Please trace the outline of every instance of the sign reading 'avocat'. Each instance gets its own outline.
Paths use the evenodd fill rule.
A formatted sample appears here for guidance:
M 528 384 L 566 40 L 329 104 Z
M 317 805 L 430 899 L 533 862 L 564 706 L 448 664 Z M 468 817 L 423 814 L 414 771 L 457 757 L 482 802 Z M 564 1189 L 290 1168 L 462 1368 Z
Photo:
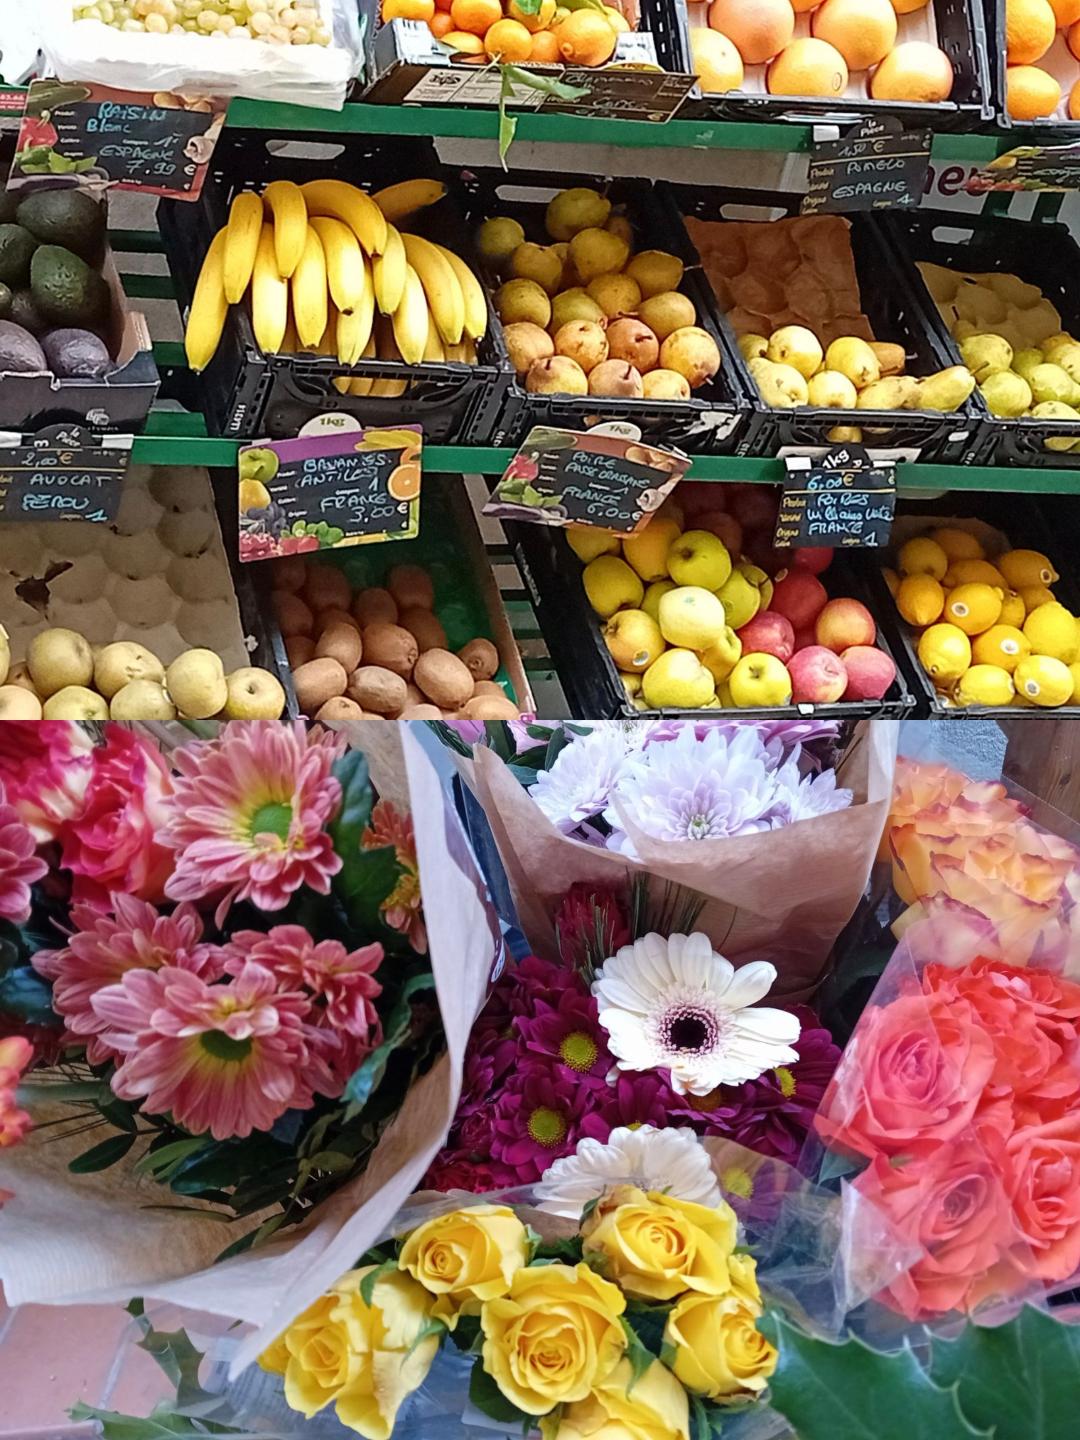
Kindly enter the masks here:
M 102 523 L 112 522 L 118 513 L 122 492 L 122 482 L 130 457 L 132 436 L 99 436 L 79 426 L 54 426 L 33 435 L 0 434 L 0 518 L 4 521 L 33 521 L 78 520 Z

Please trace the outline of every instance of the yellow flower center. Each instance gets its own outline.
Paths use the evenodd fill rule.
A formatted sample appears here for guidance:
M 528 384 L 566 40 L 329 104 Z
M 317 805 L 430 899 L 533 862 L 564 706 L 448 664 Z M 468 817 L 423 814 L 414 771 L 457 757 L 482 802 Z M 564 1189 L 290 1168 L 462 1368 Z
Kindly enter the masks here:
M 790 1069 L 783 1067 L 776 1067 L 775 1072 L 781 1093 L 784 1098 L 790 1098 L 796 1092 L 796 1080 Z
M 588 1072 L 596 1061 L 599 1053 L 597 1045 L 591 1036 L 584 1032 L 574 1031 L 565 1036 L 559 1046 L 559 1056 L 562 1062 L 570 1068 L 581 1073 Z
M 528 1133 L 535 1142 L 548 1148 L 560 1145 L 567 1135 L 567 1125 L 562 1115 L 548 1107 L 539 1107 L 530 1114 L 528 1121 Z
M 749 1173 L 740 1167 L 730 1167 L 721 1174 L 721 1183 L 724 1190 L 743 1199 L 749 1200 L 753 1194 L 753 1182 Z

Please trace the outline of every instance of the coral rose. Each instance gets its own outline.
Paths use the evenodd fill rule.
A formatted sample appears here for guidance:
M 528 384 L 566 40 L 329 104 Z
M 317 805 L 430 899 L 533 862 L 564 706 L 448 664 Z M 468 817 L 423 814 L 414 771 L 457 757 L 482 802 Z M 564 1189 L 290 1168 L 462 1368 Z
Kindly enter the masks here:
M 604 1271 L 632 1298 L 654 1301 L 670 1300 L 690 1290 L 711 1294 L 726 1294 L 732 1287 L 728 1262 L 737 1242 L 737 1220 L 730 1206 L 722 1200 L 713 1208 L 655 1193 L 646 1194 L 632 1187 L 618 1187 L 602 1200 L 582 1226 L 586 1255 L 602 1257 Z
M 1013 1255 L 1019 1271 L 1051 1283 L 1069 1279 L 1080 1267 L 1080 1110 L 1070 1115 L 1015 1131 L 1007 1145 L 1013 1179 L 1011 1195 L 1014 1217 L 1022 1238 Z
M 436 1298 L 431 1315 L 454 1329 L 461 1314 L 479 1314 L 482 1302 L 507 1294 L 513 1276 L 528 1263 L 529 1246 L 526 1228 L 509 1207 L 492 1205 L 480 1205 L 434 1218 L 411 1233 L 404 1242 L 398 1264 Z

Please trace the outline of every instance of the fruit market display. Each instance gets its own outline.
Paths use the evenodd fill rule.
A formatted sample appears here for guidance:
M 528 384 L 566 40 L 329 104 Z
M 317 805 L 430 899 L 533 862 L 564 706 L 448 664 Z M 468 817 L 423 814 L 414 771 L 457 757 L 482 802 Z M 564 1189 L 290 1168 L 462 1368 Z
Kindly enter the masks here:
M 1048 556 L 1036 550 L 1012 547 L 988 527 L 966 528 L 959 523 L 933 527 L 908 539 L 896 549 L 895 568 L 884 573 L 901 617 L 919 632 L 915 649 L 919 663 L 946 704 L 958 707 L 1003 706 L 1055 708 L 1080 702 L 1080 620 L 1054 596 L 1052 587 L 1060 578 Z
M 1004 0 L 1005 30 L 1003 41 L 1006 62 L 1005 81 L 1005 102 L 1008 115 L 1015 120 L 1036 120 L 1042 118 L 1080 120 L 1080 4 L 1075 0 Z
M 390 567 L 383 585 L 355 589 L 341 569 L 293 555 L 273 562 L 273 609 L 285 642 L 300 709 L 307 715 L 324 722 L 382 718 L 429 720 L 458 717 L 469 720 L 517 718 L 520 712 L 496 678 L 501 658 L 492 640 L 476 635 L 454 653 L 448 647 L 447 635 L 435 606 L 435 590 L 430 574 L 419 565 L 401 564 Z
M 73 16 L 76 21 L 96 21 L 125 32 L 162 35 L 183 33 L 208 37 L 215 36 L 237 41 L 257 39 L 275 45 L 315 45 L 325 47 L 331 45 L 331 35 L 324 7 L 316 0 L 308 4 L 292 0 L 73 0 Z
M 955 78 L 950 60 L 939 45 L 932 7 L 927 0 L 798 0 L 713 0 L 707 4 L 690 3 L 692 61 L 705 91 L 713 95 L 737 91 L 775 95 L 833 98 L 844 96 L 930 104 L 949 99 Z
M 639 709 L 755 708 L 882 699 L 897 676 L 893 660 L 876 645 L 877 629 L 873 615 L 861 601 L 825 587 L 834 552 L 829 547 L 782 551 L 772 546 L 778 499 L 766 486 L 712 486 L 686 481 L 642 531 L 624 538 L 590 527 L 568 527 L 567 540 L 584 565 L 583 586 L 592 609 L 604 621 L 603 636 L 632 703 Z
M 677 256 L 656 249 L 636 250 L 632 223 L 595 189 L 576 187 L 559 192 L 548 204 L 544 218 L 545 240 L 527 240 L 523 225 L 513 217 L 493 216 L 484 221 L 477 234 L 477 249 L 485 265 L 502 280 L 495 297 L 511 362 L 528 393 L 683 400 L 714 377 L 721 365 L 720 350 L 710 334 L 700 326 L 693 301 L 679 290 L 685 266 Z
M 615 52 L 618 35 L 634 28 L 618 6 L 604 4 L 599 0 L 576 0 L 566 5 L 553 0 L 382 0 L 380 14 L 384 22 L 400 19 L 426 23 L 435 38 L 464 56 L 507 64 L 561 64 L 592 67 L 607 64 Z

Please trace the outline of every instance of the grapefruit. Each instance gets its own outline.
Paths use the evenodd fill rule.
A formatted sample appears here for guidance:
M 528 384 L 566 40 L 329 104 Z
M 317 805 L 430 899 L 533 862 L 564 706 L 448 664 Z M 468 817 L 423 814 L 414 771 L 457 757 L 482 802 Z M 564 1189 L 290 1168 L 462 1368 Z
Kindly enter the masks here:
M 793 38 L 795 17 L 790 0 L 712 0 L 708 14 L 709 27 L 732 40 L 746 65 L 766 63 L 780 52 Z

